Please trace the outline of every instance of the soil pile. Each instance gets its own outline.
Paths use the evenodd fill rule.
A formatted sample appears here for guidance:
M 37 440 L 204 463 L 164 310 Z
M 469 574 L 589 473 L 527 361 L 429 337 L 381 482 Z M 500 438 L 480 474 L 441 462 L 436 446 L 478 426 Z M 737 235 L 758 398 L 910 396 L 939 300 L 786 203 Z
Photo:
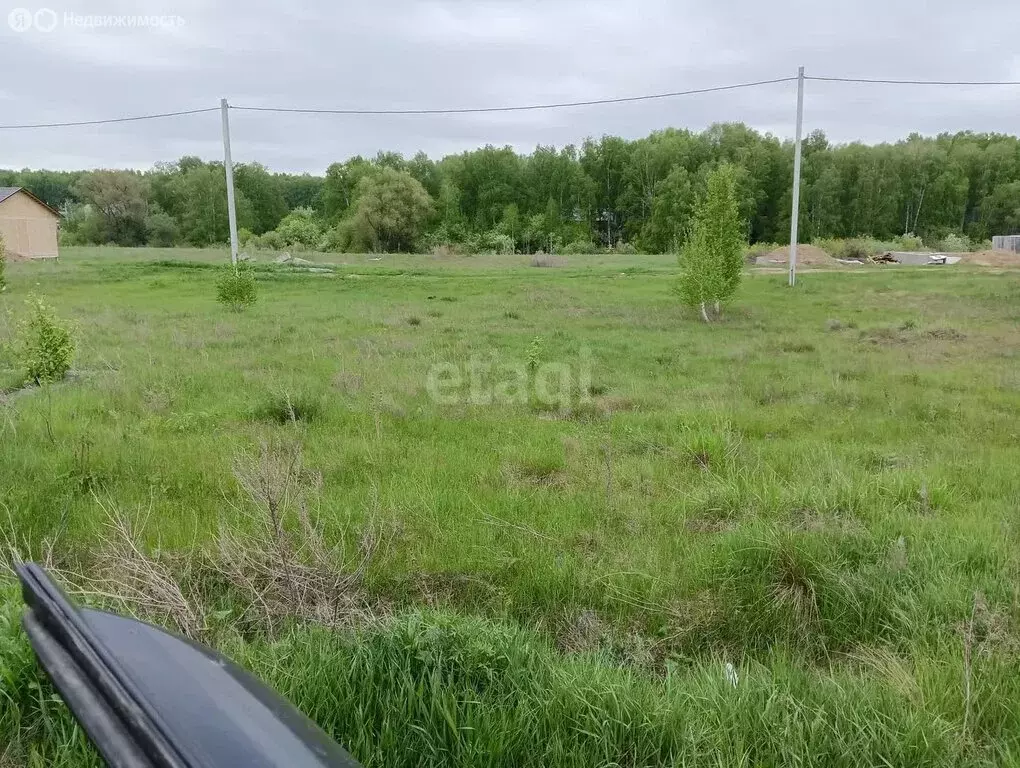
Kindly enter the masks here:
M 1020 253 L 1016 253 L 1002 250 L 990 250 L 986 251 L 959 254 L 962 258 L 962 263 L 981 266 L 1007 268 L 1011 267 L 1016 268 L 1020 268 Z

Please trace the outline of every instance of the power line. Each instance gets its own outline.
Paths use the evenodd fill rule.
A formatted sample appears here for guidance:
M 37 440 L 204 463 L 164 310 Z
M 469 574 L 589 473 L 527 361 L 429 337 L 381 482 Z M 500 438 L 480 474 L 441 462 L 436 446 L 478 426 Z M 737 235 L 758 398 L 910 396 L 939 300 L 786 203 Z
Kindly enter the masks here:
M 129 122 L 157 119 L 204 113 L 219 111 L 218 107 L 196 109 L 127 117 L 94 120 L 50 123 L 0 125 L 0 130 L 13 129 L 28 129 L 82 126 Z
M 951 81 L 929 80 L 910 80 L 886 79 L 831 77 L 823 76 L 805 76 L 806 80 L 833 82 L 876 84 L 911 85 L 934 86 L 1013 86 L 1020 85 L 1020 81 Z
M 740 89 L 794 81 L 797 77 L 786 77 L 760 81 L 647 95 L 569 102 L 491 107 L 457 108 L 383 109 L 343 109 L 230 106 L 235 110 L 284 113 L 313 114 L 363 115 L 430 115 L 509 112 L 547 110 L 576 107 L 648 101 L 691 95 Z
M 796 76 L 718 86 L 636 96 L 564 102 L 486 107 L 451 108 L 365 109 L 297 108 L 242 106 L 230 106 L 231 109 L 242 111 L 303 114 L 368 115 L 442 115 L 536 111 L 659 100 L 708 93 L 729 91 L 796 81 Z M 133 122 L 214 112 L 219 110 L 218 106 L 188 110 L 105 119 L 47 123 L 0 125 L 0 130 L 36 129 L 87 126 Z M 1020 81 L 965 81 L 858 78 L 806 75 L 805 80 L 826 82 L 928 86 L 1020 86 Z

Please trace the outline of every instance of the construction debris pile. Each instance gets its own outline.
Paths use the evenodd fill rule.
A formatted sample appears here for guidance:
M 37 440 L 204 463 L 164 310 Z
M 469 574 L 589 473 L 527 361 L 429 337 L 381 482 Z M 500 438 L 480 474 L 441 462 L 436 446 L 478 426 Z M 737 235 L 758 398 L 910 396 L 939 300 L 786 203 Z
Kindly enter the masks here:
M 907 266 L 940 266 L 953 265 L 961 263 L 969 265 L 1005 268 L 1020 268 L 1020 253 L 998 250 L 971 252 L 888 251 L 866 257 L 854 258 L 835 258 L 816 246 L 800 245 L 797 249 L 797 262 L 799 266 L 810 267 L 828 267 L 837 268 L 845 266 L 854 267 L 870 264 L 893 264 Z M 789 247 L 782 247 L 754 260 L 754 265 L 761 267 L 778 267 L 788 264 Z

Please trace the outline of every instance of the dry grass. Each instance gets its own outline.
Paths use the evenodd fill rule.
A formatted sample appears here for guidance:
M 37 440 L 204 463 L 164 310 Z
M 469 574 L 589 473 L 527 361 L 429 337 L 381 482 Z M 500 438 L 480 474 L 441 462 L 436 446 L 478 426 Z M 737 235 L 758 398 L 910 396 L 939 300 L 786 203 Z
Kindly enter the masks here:
M 261 442 L 257 454 L 242 455 L 235 463 L 235 476 L 252 503 L 238 509 L 247 524 L 221 526 L 216 554 L 207 564 L 239 595 L 246 606 L 242 614 L 244 623 L 260 625 L 271 631 L 290 618 L 336 627 L 365 622 L 373 613 L 358 586 L 380 540 L 371 526 L 361 534 L 353 559 L 346 556 L 347 543 L 341 535 L 332 545 L 327 545 L 310 509 L 318 494 L 322 478 L 303 470 L 301 445 L 296 442 Z
M 209 637 L 207 617 L 214 613 L 202 590 L 211 581 L 226 587 L 235 604 L 239 629 L 273 634 L 290 621 L 335 627 L 370 624 L 382 611 L 378 602 L 370 603 L 360 588 L 362 577 L 379 544 L 379 532 L 372 526 L 365 527 L 353 548 L 357 555 L 346 557 L 347 543 L 342 536 L 328 546 L 310 508 L 316 501 L 321 478 L 303 469 L 301 444 L 296 441 L 269 441 L 261 443 L 257 453 L 241 455 L 235 463 L 235 475 L 248 501 L 235 507 L 245 524 L 222 525 L 214 546 L 194 549 L 190 553 L 145 546 L 143 539 L 152 509 L 138 519 L 126 514 L 111 501 L 95 496 L 96 507 L 102 514 L 96 548 L 86 562 L 66 565 L 57 560 L 58 540 L 45 540 L 40 561 L 75 596 L 145 618 L 196 640 Z M 19 541 L 12 523 L 1 528 L 4 568 L 13 575 L 13 566 L 27 559 L 28 543 Z
M 154 555 L 145 551 L 140 534 L 145 530 L 148 516 L 136 523 L 117 509 L 112 502 L 104 502 L 97 497 L 96 502 L 105 515 L 98 556 L 92 568 L 62 574 L 71 591 L 83 597 L 124 603 L 156 622 L 173 628 L 188 637 L 202 638 L 205 628 L 200 602 L 194 593 L 186 592 L 182 585 L 190 583 L 191 559 L 182 554 L 172 554 L 156 549 Z

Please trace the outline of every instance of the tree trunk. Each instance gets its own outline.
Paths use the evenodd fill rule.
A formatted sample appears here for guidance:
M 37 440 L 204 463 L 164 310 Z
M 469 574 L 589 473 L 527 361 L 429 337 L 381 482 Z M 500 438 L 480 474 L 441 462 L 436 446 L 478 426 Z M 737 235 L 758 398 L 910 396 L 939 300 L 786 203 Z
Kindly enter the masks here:
M 721 314 L 721 305 L 720 301 L 717 300 L 714 305 L 714 308 L 715 314 L 718 318 Z
M 705 323 L 711 322 L 706 309 L 706 302 L 701 302 L 699 306 L 700 312 L 702 318 Z
M 920 196 L 914 219 L 914 227 L 910 230 L 916 234 L 919 218 L 924 200 L 926 190 L 927 182 L 922 187 Z

